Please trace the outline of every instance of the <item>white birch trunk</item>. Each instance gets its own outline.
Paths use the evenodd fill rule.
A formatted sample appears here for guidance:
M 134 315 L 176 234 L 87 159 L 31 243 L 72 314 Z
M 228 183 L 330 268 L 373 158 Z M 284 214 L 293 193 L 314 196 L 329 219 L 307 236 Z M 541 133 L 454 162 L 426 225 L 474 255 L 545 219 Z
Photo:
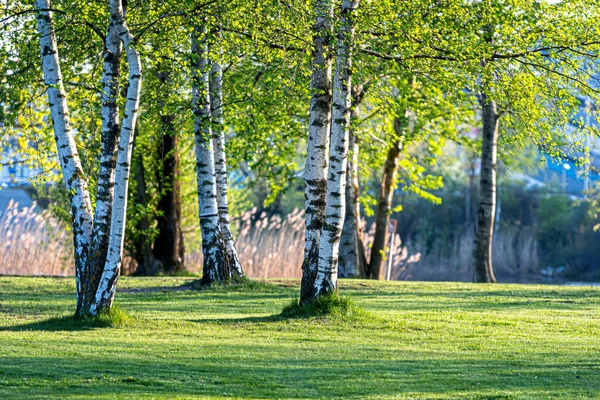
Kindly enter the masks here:
M 210 105 L 208 51 L 206 40 L 206 33 L 204 29 L 195 28 L 191 42 L 192 64 L 192 107 L 194 115 L 194 126 L 196 153 L 196 166 L 198 189 L 198 196 L 203 254 L 204 258 L 202 284 L 208 284 L 226 279 L 231 275 L 227 270 L 226 254 L 219 225 L 219 212 L 218 208 L 214 156 L 212 145 L 212 133 L 210 124 L 211 114 Z
M 124 45 L 129 67 L 129 76 L 126 102 L 119 141 L 114 193 L 114 197 L 111 220 L 109 246 L 105 266 L 99 283 L 95 301 L 90 308 L 90 314 L 94 315 L 103 310 L 111 307 L 120 271 L 123 249 L 127 203 L 127 195 L 130 172 L 130 166 L 135 127 L 138 114 L 141 86 L 141 74 L 142 70 L 140 57 L 134 45 L 132 36 L 125 22 L 123 8 L 120 0 L 110 0 L 111 18 Z
M 220 229 L 223 236 L 229 269 L 232 275 L 239 276 L 243 276 L 243 272 L 231 231 L 228 209 L 227 188 L 227 173 L 223 113 L 222 72 L 222 68 L 219 63 L 213 62 L 211 66 L 210 79 L 210 92 L 211 112 L 212 122 L 211 126 L 213 130 L 212 142 L 214 154 L 217 196 Z
M 102 124 L 100 161 L 92 238 L 89 255 L 84 274 L 82 295 L 78 298 L 77 311 L 78 315 L 88 312 L 90 305 L 94 301 L 99 282 L 106 260 L 109 244 L 110 223 L 114 193 L 115 172 L 117 159 L 119 131 L 119 110 L 118 106 L 120 65 L 122 50 L 122 43 L 118 33 L 117 27 L 111 19 L 109 24 L 105 44 L 102 78 L 103 88 L 101 96 L 102 106 L 101 110 Z
M 50 0 L 36 0 L 35 5 L 37 12 L 38 30 L 40 37 L 40 42 L 44 82 L 47 87 L 48 97 L 58 156 L 66 189 L 69 194 L 74 238 L 74 246 L 76 270 L 77 294 L 79 299 L 82 283 L 82 278 L 88 254 L 92 231 L 92 210 L 89 192 L 71 128 L 66 95 L 63 84 L 55 33 L 52 24 L 51 5 Z
M 308 302 L 314 297 L 312 292 L 317 272 L 320 232 L 324 222 L 327 180 L 327 159 L 329 144 L 329 133 L 331 117 L 332 66 L 331 47 L 333 4 L 332 0 L 315 0 L 316 15 L 313 30 L 313 61 L 310 87 L 313 93 L 310 103 L 309 128 L 307 147 L 307 157 L 304 171 L 305 189 L 305 243 L 304 258 L 302 268 L 301 302 Z
M 313 287 L 313 298 L 334 291 L 337 287 L 339 245 L 345 214 L 345 195 L 351 103 L 351 66 L 352 44 L 354 29 L 352 14 L 358 5 L 358 1 L 343 0 L 340 18 L 340 29 L 338 37 L 335 76 L 334 74 L 330 153 L 327 186 L 325 222 L 322 228 L 319 249 L 317 274 Z

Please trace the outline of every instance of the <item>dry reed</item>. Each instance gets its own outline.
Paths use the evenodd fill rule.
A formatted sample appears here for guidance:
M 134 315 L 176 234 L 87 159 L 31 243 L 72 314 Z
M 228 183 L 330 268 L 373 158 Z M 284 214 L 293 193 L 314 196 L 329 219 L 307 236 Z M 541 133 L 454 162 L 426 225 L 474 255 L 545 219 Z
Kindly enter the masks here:
M 256 218 L 256 208 L 243 214 L 238 220 L 236 247 L 246 275 L 253 278 L 301 278 L 301 266 L 304 249 L 304 210 L 295 209 L 283 219 L 279 215 L 267 216 L 265 212 Z M 419 260 L 419 255 L 409 255 L 406 247 L 402 245 L 399 235 L 396 235 L 392 268 L 390 276 L 392 280 L 405 280 L 411 277 L 412 266 Z M 186 263 L 189 270 L 200 271 L 202 264 L 201 252 L 197 251 L 186 254 Z M 363 229 L 364 233 L 363 238 L 367 251 L 367 260 L 369 256 L 369 248 L 373 241 L 375 229 L 373 225 L 368 231 Z
M 410 251 L 422 254 L 420 261 L 414 265 L 412 278 L 418 280 L 453 281 L 470 281 L 473 276 L 473 259 L 474 229 L 468 227 L 454 237 L 453 241 L 445 246 L 436 245 L 427 252 L 426 242 L 413 242 L 406 244 Z M 493 252 L 493 263 L 496 277 L 503 281 L 528 281 L 537 279 L 539 264 L 537 241 L 535 237 L 535 233 L 530 230 L 522 230 L 515 227 L 499 229 L 494 235 Z
M 71 233 L 46 211 L 38 213 L 35 206 L 21 208 L 15 203 L 11 203 L 0 215 L 0 274 L 23 275 L 54 275 L 65 276 L 74 274 Z M 250 210 L 236 220 L 236 245 L 245 273 L 252 278 L 300 278 L 304 244 L 304 212 L 297 209 L 283 218 L 277 215 L 268 216 L 264 213 L 256 218 L 256 210 Z M 471 229 L 465 229 L 445 250 L 440 246 L 435 246 L 428 251 L 424 243 L 402 243 L 398 234 L 395 238 L 391 276 L 392 280 L 470 280 L 472 276 L 472 257 L 473 233 Z M 538 270 L 537 243 L 534 232 L 514 229 L 503 229 L 496 233 L 494 244 L 494 264 L 497 276 L 519 280 L 520 276 L 531 274 Z M 189 272 L 200 272 L 202 264 L 202 255 L 200 249 L 188 251 L 185 258 Z M 374 225 L 363 234 L 368 259 L 374 233 Z M 129 256 L 124 258 L 124 273 L 132 272 L 134 264 Z
M 36 205 L 20 208 L 17 203 L 11 201 L 4 211 L 0 211 L 0 274 L 17 275 L 41 275 L 68 276 L 74 274 L 72 240 L 71 232 L 66 229 L 64 225 L 55 219 L 46 211 L 40 213 L 36 211 Z

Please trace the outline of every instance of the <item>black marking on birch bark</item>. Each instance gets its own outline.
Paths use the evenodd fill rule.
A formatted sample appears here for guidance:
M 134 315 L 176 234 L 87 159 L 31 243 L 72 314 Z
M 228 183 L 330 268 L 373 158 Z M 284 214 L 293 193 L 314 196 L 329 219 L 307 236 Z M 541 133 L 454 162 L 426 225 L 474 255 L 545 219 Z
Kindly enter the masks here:
M 53 55 L 56 54 L 56 50 L 55 52 L 51 47 L 46 45 L 46 46 L 43 47 L 42 53 L 42 57 L 45 57 L 49 55 Z

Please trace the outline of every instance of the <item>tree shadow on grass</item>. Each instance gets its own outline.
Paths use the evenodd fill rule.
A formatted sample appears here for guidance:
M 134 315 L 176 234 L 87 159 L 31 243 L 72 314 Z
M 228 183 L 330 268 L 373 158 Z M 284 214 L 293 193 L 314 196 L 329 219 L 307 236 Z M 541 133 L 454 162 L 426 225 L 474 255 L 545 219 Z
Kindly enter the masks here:
M 202 284 L 200 280 L 195 280 L 189 281 L 177 286 L 166 286 L 144 287 L 139 288 L 131 287 L 121 289 L 117 288 L 117 292 L 122 293 L 156 293 L 189 291 L 198 292 L 232 292 L 241 291 L 250 293 L 255 292 L 271 293 L 276 292 L 280 292 L 290 287 L 283 284 L 271 283 L 259 280 L 252 279 L 244 277 L 239 277 L 227 282 L 210 284 L 211 285 Z
M 67 316 L 55 317 L 39 321 L 36 321 L 24 324 L 10 326 L 0 327 L 0 331 L 20 332 L 25 331 L 46 331 L 50 332 L 63 331 L 82 331 L 108 327 L 111 326 L 110 322 L 103 321 L 98 319 L 81 319 L 71 315 Z
M 477 398 L 484 399 L 531 397 L 546 398 L 551 394 L 564 398 L 593 397 L 600 393 L 596 380 L 598 363 L 582 360 L 570 360 L 568 364 L 546 360 L 519 360 L 471 358 L 467 359 L 431 359 L 418 352 L 409 352 L 403 355 L 389 353 L 390 359 L 380 359 L 369 353 L 353 354 L 333 348 L 296 351 L 293 356 L 285 355 L 291 350 L 284 346 L 274 353 L 272 344 L 255 346 L 214 344 L 203 346 L 206 353 L 180 359 L 175 356 L 167 359 L 141 358 L 136 353 L 98 354 L 92 357 L 29 357 L 21 355 L 0 357 L 0 365 L 5 366 L 5 381 L 12 383 L 11 391 L 32 394 L 79 395 L 112 395 L 130 398 L 152 395 L 166 398 L 184 395 L 202 397 L 230 397 L 283 398 L 364 398 L 368 397 L 453 398 Z M 213 354 L 221 354 L 222 358 L 216 363 Z

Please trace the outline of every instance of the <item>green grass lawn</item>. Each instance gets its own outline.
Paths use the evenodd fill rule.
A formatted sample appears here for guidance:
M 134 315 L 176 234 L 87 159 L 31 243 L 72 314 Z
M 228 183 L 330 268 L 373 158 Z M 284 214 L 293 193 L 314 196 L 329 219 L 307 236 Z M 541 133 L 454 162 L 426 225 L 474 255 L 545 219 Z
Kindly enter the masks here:
M 273 281 L 268 284 L 197 291 L 176 289 L 190 278 L 121 278 L 116 303 L 133 318 L 120 327 L 102 328 L 75 324 L 66 317 L 74 311 L 74 281 L 70 279 L 0 277 L 0 399 L 147 398 L 457 398 L 495 399 L 546 398 L 600 398 L 600 288 L 526 285 L 483 285 L 444 283 L 341 281 L 340 288 L 368 313 L 356 319 L 284 319 L 277 315 L 299 293 L 296 281 Z

